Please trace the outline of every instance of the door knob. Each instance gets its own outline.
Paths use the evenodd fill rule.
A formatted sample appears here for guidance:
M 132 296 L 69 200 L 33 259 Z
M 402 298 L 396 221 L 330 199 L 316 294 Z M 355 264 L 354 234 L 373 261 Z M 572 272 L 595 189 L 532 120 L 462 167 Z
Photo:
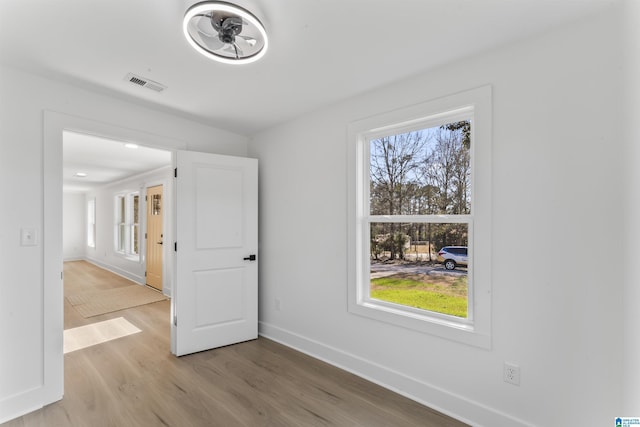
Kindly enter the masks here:
M 156 243 L 162 245 L 163 243 L 163 241 L 160 241 Z
M 242 259 L 245 260 L 254 261 L 256 260 L 256 256 L 257 255 L 253 254 L 246 257 Z

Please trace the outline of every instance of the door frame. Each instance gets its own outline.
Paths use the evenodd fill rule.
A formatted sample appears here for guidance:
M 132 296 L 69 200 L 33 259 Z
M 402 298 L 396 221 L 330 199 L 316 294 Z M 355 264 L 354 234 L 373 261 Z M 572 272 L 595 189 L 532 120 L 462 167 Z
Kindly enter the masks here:
M 44 110 L 43 159 L 43 221 L 42 225 L 43 287 L 43 314 L 42 318 L 43 344 L 43 374 L 41 392 L 41 401 L 36 403 L 43 406 L 63 398 L 64 390 L 64 369 L 63 336 L 64 326 L 62 265 L 63 267 L 62 235 L 63 201 L 62 183 L 63 155 L 63 130 L 89 134 L 121 141 L 135 141 L 142 145 L 172 152 L 172 161 L 175 165 L 175 150 L 187 150 L 186 142 L 145 132 L 104 123 L 93 120 L 52 111 Z M 169 256 L 163 267 L 166 271 L 167 263 L 175 264 L 174 257 Z

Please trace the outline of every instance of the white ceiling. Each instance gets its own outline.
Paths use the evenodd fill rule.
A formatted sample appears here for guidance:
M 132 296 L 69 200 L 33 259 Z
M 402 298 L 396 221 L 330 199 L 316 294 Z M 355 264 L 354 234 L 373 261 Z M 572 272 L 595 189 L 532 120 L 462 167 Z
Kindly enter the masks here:
M 172 164 L 172 152 L 154 149 L 142 146 L 131 148 L 125 146 L 126 142 L 109 140 L 96 136 L 72 132 L 63 131 L 63 189 L 67 192 L 85 192 L 102 185 L 120 180 Z M 75 176 L 79 172 L 86 173 L 85 177 Z
M 260 61 L 246 65 L 226 65 L 209 60 L 191 48 L 182 35 L 181 25 L 184 12 L 195 0 L 0 0 L 0 62 L 9 65 L 163 110 L 248 136 L 259 131 L 352 96 L 447 63 L 531 36 L 610 7 L 616 0 L 270 0 L 238 0 L 234 2 L 255 13 L 264 23 L 270 38 L 269 52 Z M 160 93 L 128 83 L 124 78 L 130 72 L 166 85 L 167 89 Z

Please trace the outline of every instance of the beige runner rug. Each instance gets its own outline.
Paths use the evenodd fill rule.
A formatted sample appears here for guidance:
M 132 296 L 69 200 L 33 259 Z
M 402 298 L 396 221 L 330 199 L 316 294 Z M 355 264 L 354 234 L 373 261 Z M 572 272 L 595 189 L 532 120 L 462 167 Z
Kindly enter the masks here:
M 83 317 L 87 318 L 103 314 L 143 305 L 168 299 L 161 293 L 150 289 L 141 285 L 132 285 L 123 287 L 99 291 L 92 291 L 75 294 L 66 297 L 69 302 Z

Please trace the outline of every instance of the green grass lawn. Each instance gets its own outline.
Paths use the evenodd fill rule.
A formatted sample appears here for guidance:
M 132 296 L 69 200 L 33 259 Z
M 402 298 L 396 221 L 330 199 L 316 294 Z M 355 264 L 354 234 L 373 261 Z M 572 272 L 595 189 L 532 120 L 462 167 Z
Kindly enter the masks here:
M 446 280 L 415 278 L 410 278 L 391 276 L 382 278 L 372 279 L 370 294 L 372 298 L 408 306 L 464 318 L 467 318 L 467 276 L 451 280 Z

